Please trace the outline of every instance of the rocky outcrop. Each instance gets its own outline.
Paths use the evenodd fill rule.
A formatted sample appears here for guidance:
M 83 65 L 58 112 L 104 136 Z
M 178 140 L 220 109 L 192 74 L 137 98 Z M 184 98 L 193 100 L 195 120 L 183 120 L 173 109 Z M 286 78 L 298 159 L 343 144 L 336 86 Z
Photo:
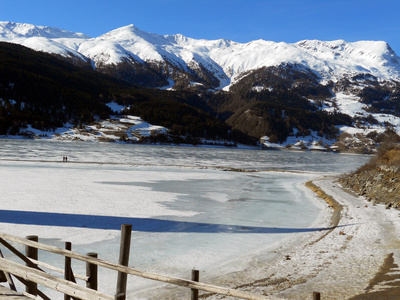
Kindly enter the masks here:
M 356 193 L 365 197 L 369 202 L 386 204 L 388 208 L 393 207 L 400 208 L 400 149 L 399 147 L 382 152 L 375 157 L 368 163 L 355 172 L 339 179 L 343 186 L 349 188 Z

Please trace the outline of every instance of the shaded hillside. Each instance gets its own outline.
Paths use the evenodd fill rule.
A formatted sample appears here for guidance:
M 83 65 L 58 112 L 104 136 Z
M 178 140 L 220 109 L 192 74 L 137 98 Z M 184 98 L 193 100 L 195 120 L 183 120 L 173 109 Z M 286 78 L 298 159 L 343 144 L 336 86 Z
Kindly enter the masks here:
M 137 103 L 128 111 L 129 114 L 136 115 L 152 123 L 160 125 L 170 129 L 179 135 L 186 135 L 190 134 L 194 137 L 211 137 L 218 136 L 222 138 L 226 138 L 229 127 L 221 121 L 216 119 L 200 110 L 183 103 L 179 103 L 169 100 L 156 100 Z
M 223 117 L 226 118 L 228 124 L 233 128 L 253 137 L 258 138 L 265 136 L 269 136 L 271 142 L 280 143 L 284 142 L 289 135 L 306 136 L 312 131 L 317 132 L 321 138 L 335 139 L 340 135 L 336 126 L 343 125 L 352 126 L 352 118 L 337 111 L 330 112 L 319 110 L 324 100 L 332 96 L 329 86 L 324 86 L 319 83 L 319 77 L 313 71 L 297 65 L 283 64 L 275 67 L 266 67 L 247 73 L 231 87 L 229 92 L 220 92 L 210 96 L 209 105 Z
M 147 121 L 151 123 L 160 125 L 170 129 L 175 135 L 182 136 L 191 136 L 197 138 L 235 140 L 246 143 L 253 143 L 256 141 L 245 137 L 244 135 L 239 132 L 232 132 L 227 124 L 211 115 L 206 113 L 198 108 L 196 108 L 185 103 L 178 103 L 172 100 L 155 100 L 151 101 L 146 101 L 138 102 L 126 112 L 130 114 L 139 116 Z
M 48 129 L 61 126 L 68 121 L 83 123 L 92 121 L 95 116 L 105 117 L 111 112 L 105 104 L 112 96 L 113 91 L 123 88 L 128 88 L 128 85 L 111 77 L 106 76 L 90 70 L 76 66 L 49 54 L 37 52 L 22 46 L 4 43 L 0 43 L 0 96 L 5 104 L 0 106 L 0 134 L 18 132 L 18 128 L 27 124 L 31 124 L 42 129 Z
M 393 207 L 400 208 L 400 147 L 391 147 L 387 150 L 383 150 L 368 163 L 355 172 L 340 179 L 340 181 L 344 186 L 349 188 L 358 194 L 366 197 L 368 201 L 372 201 L 374 203 L 381 203 L 385 204 L 389 207 Z
M 89 65 L 90 61 L 78 60 L 72 56 L 66 57 L 38 52 L 16 44 L 0 43 L 0 135 L 16 135 L 29 125 L 39 130 L 53 130 L 67 123 L 79 126 L 107 118 L 114 113 L 106 104 L 113 102 L 130 108 L 128 113 L 137 115 L 152 124 L 167 127 L 171 135 L 184 136 L 186 140 L 213 139 L 225 139 L 236 142 L 254 144 L 262 137 L 267 136 L 269 143 L 285 143 L 289 137 L 297 143 L 302 138 L 331 145 L 340 138 L 340 143 L 331 148 L 336 151 L 349 151 L 356 145 L 357 149 L 365 149 L 368 143 L 367 152 L 372 152 L 378 145 L 378 138 L 373 137 L 374 133 L 389 128 L 395 136 L 397 120 L 393 115 L 383 116 L 378 110 L 398 115 L 399 84 L 395 82 L 378 82 L 379 78 L 366 74 L 342 79 L 335 83 L 326 81 L 322 85 L 320 75 L 303 65 L 284 63 L 277 66 L 265 67 L 242 73 L 228 91 L 206 89 L 217 83 L 201 64 L 196 67 L 203 68 L 202 75 L 186 70 L 186 74 L 176 73 L 176 66 L 168 66 L 168 70 L 177 76 L 174 90 L 163 90 L 145 87 L 149 81 L 163 85 L 168 82 L 163 66 L 155 63 L 151 66 L 131 60 L 112 65 L 98 65 L 105 74 L 92 70 Z M 130 76 L 144 86 L 137 86 L 119 78 Z M 356 135 L 345 132 L 340 136 L 343 127 L 356 128 Z M 347 110 L 349 102 L 355 108 L 352 112 Z M 361 146 L 356 143 L 361 140 Z
M 68 122 L 78 125 L 83 124 L 88 124 L 99 118 L 106 118 L 113 113 L 106 104 L 112 101 L 117 101 L 120 105 L 133 107 L 132 111 L 141 115 L 158 125 L 165 125 L 172 130 L 172 134 L 212 138 L 227 138 L 230 127 L 211 114 L 212 110 L 195 93 L 189 92 L 171 92 L 135 86 L 125 81 L 89 69 L 84 64 L 70 64 L 71 60 L 41 52 L 37 52 L 23 46 L 6 43 L 0 43 L 0 134 L 16 135 L 23 128 L 29 125 L 41 130 L 51 130 Z
M 301 102 L 305 105 L 312 105 L 307 99 L 325 99 L 332 96 L 331 85 L 322 85 L 320 76 L 315 72 L 301 65 L 295 64 L 283 63 L 277 66 L 265 67 L 244 73 L 238 81 L 231 87 L 230 91 L 238 94 L 249 99 L 273 98 L 283 93 L 292 92 L 286 95 L 298 95 L 296 102 Z M 291 99 L 286 99 L 289 104 Z M 282 99 L 283 97 L 278 97 Z
M 323 111 L 311 111 L 304 109 L 291 107 L 260 101 L 256 101 L 248 104 L 237 111 L 226 121 L 233 128 L 241 131 L 253 137 L 270 136 L 270 141 L 275 143 L 285 141 L 289 135 L 294 134 L 298 136 L 308 136 L 312 131 L 317 131 L 320 136 L 334 139 L 338 136 L 339 132 L 335 125 L 351 125 L 352 121 L 349 116 L 338 113 L 330 113 Z M 297 132 L 293 133 L 293 128 L 296 128 Z

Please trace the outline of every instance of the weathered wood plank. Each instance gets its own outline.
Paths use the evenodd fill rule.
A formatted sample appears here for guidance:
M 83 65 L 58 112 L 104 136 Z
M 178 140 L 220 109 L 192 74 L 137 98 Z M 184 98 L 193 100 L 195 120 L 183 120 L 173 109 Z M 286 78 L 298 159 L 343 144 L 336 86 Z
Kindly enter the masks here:
M 30 259 L 32 262 L 39 266 L 41 266 L 45 268 L 46 269 L 51 270 L 57 272 L 61 274 L 63 274 L 65 273 L 64 269 L 59 268 L 43 262 L 42 261 L 38 261 L 36 260 Z M 88 276 L 78 275 L 80 274 L 74 274 L 74 276 L 77 280 L 78 279 L 85 281 L 88 281 Z
M 85 287 L 80 286 L 74 283 L 43 272 L 29 267 L 24 266 L 8 260 L 0 258 L 0 269 L 13 274 L 22 278 L 39 284 L 52 289 L 61 293 L 67 294 L 74 298 L 78 298 L 88 300 L 112 300 L 115 298 L 113 296 L 107 295 L 94 290 L 89 289 Z
M 26 300 L 31 299 L 28 297 L 23 295 L 23 294 L 13 291 L 12 290 L 1 285 L 0 286 L 0 300 Z

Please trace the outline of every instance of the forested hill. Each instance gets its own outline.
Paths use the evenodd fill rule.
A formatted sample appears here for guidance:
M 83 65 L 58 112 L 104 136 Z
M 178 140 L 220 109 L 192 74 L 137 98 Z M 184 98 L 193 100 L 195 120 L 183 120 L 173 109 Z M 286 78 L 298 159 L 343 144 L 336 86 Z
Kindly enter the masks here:
M 7 134 L 18 133 L 20 127 L 27 124 L 46 129 L 62 126 L 66 122 L 70 121 L 78 123 L 91 122 L 95 115 L 106 117 L 111 112 L 104 103 L 112 97 L 112 93 L 124 88 L 129 89 L 129 85 L 112 77 L 105 76 L 84 67 L 76 66 L 53 55 L 34 51 L 19 45 L 4 43 L 0 43 L 0 97 L 3 102 L 0 106 L 1 118 L 0 134 Z
M 112 101 L 130 108 L 126 113 L 133 113 L 144 118 L 148 121 L 172 129 L 171 134 L 193 137 L 205 137 L 213 139 L 224 139 L 231 140 L 237 138 L 246 140 L 245 136 L 231 131 L 229 126 L 212 114 L 213 112 L 195 93 L 179 92 L 175 93 L 156 89 L 143 88 L 113 77 L 92 70 L 91 66 L 78 61 L 33 50 L 19 45 L 1 42 L 0 47 L 0 135 L 15 135 L 28 125 L 41 130 L 52 130 L 63 125 L 68 122 L 76 125 L 89 124 L 95 120 L 107 118 L 113 113 L 106 104 Z
M 228 91 L 199 89 L 194 86 L 164 90 L 156 88 L 146 88 L 117 77 L 94 70 L 91 62 L 69 56 L 38 52 L 20 45 L 0 41 L 0 135 L 24 135 L 35 136 L 25 129 L 30 127 L 50 132 L 67 124 L 80 128 L 108 118 L 114 113 L 107 104 L 114 102 L 125 108 L 123 114 L 137 116 L 154 125 L 165 126 L 168 130 L 162 134 L 146 139 L 142 142 L 179 142 L 200 143 L 205 139 L 238 143 L 255 144 L 264 136 L 264 145 L 285 145 L 290 148 L 301 149 L 316 143 L 324 149 L 346 151 L 356 148 L 360 152 L 372 152 L 383 138 L 381 133 L 386 130 L 385 137 L 397 139 L 396 115 L 400 113 L 398 102 L 400 87 L 395 83 L 379 86 L 376 78 L 366 76 L 322 85 L 319 77 L 312 71 L 296 65 L 284 64 L 279 66 L 265 67 L 242 75 Z M 356 106 L 358 100 L 352 100 L 352 111 L 347 109 L 348 98 L 340 98 L 342 94 L 361 90 L 359 97 L 367 106 Z M 391 95 L 387 96 L 390 87 Z

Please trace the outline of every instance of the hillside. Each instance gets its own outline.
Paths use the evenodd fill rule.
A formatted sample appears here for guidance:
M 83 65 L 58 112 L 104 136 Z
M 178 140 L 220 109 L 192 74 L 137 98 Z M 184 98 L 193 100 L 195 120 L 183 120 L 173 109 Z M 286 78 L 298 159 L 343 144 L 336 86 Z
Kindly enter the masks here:
M 355 172 L 340 179 L 340 181 L 344 186 L 349 188 L 356 193 L 365 197 L 373 203 L 381 203 L 387 205 L 388 208 L 393 207 L 400 208 L 400 147 L 394 147 L 387 150 L 383 150 L 368 163 Z
M 54 136 L 59 133 L 61 128 L 73 126 L 82 129 L 88 125 L 92 126 L 90 131 L 94 130 L 101 120 L 109 118 L 115 114 L 110 107 L 109 103 L 118 102 L 121 107 L 126 109 L 125 114 L 134 113 L 138 116 L 144 116 L 150 121 L 170 129 L 167 137 L 159 136 L 162 141 L 197 142 L 198 138 L 221 139 L 232 140 L 234 131 L 222 121 L 204 111 L 208 108 L 200 103 L 202 109 L 189 105 L 192 101 L 190 97 L 156 89 L 148 89 L 133 85 L 125 81 L 89 69 L 85 67 L 72 64 L 61 57 L 35 51 L 19 45 L 0 42 L 0 135 L 24 135 L 29 137 Z M 120 132 L 115 139 L 124 139 L 125 135 Z M 143 141 L 149 141 L 146 134 Z M 150 141 L 157 141 L 157 138 L 152 138 Z M 245 136 L 237 134 L 246 140 Z

